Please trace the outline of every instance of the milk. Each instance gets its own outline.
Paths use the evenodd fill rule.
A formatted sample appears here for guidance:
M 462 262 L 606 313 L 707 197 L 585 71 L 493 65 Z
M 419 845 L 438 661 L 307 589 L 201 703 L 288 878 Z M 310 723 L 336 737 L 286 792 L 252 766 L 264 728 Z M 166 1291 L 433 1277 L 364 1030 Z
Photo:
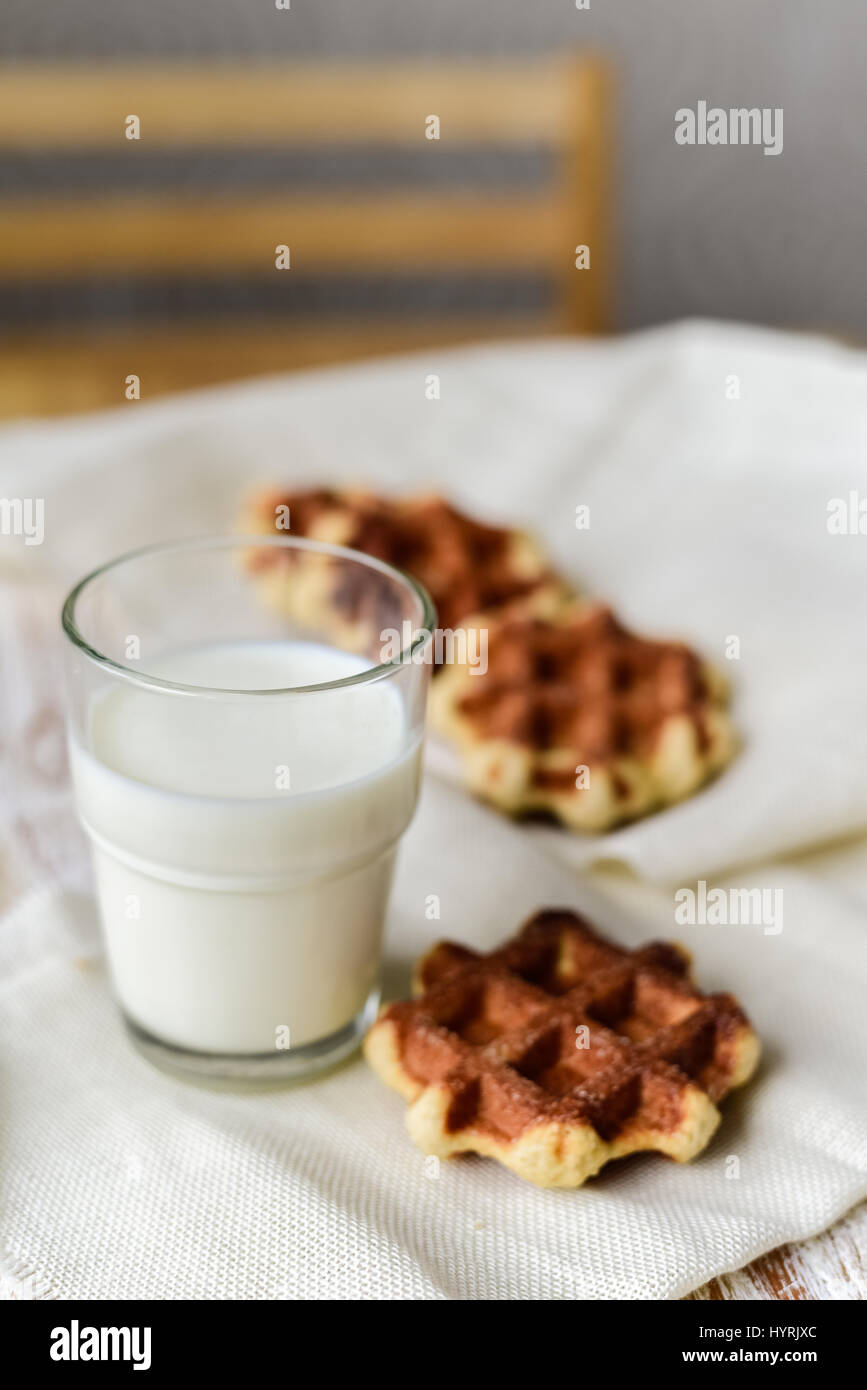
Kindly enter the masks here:
M 86 744 L 73 736 L 71 757 L 80 817 L 91 839 L 108 958 L 118 998 L 131 1021 L 157 1039 L 186 1050 L 243 1056 L 303 1046 L 334 1034 L 355 1020 L 376 991 L 383 921 L 397 840 L 410 820 L 418 793 L 420 740 L 409 741 L 401 700 L 389 678 L 323 691 L 279 694 L 285 688 L 338 680 L 364 669 L 358 658 L 309 642 L 261 642 L 202 646 L 148 661 L 148 675 L 189 685 L 220 688 L 189 694 L 127 682 L 92 700 Z

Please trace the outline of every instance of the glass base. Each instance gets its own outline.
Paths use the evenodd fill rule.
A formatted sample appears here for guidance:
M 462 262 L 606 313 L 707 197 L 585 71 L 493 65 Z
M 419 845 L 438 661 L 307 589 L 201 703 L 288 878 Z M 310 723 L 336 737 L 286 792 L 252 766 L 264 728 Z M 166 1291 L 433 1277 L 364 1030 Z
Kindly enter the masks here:
M 364 1007 L 353 1020 L 335 1033 L 309 1044 L 260 1054 L 226 1054 L 204 1053 L 175 1046 L 152 1035 L 125 1014 L 123 1016 L 127 1031 L 137 1051 L 152 1064 L 178 1078 L 208 1086 L 254 1088 L 290 1085 L 331 1069 L 355 1053 L 377 1014 L 381 992 L 378 987 L 369 995 Z

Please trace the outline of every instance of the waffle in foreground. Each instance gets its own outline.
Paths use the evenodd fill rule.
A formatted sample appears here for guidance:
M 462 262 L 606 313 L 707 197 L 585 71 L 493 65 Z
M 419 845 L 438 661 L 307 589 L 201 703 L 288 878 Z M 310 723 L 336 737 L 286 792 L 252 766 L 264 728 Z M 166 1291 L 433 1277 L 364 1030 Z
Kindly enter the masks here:
M 641 1150 L 655 1150 L 681 1162 L 695 1157 L 707 1144 L 721 1119 L 716 1102 L 752 1076 L 759 1058 L 759 1042 L 737 1001 L 729 994 L 704 995 L 688 980 L 689 957 L 679 946 L 658 941 L 631 952 L 606 941 L 579 916 L 567 910 L 539 911 L 515 937 L 487 956 L 448 942 L 439 943 L 419 964 L 415 999 L 387 1006 L 366 1037 L 364 1053 L 379 1077 L 411 1102 L 406 1121 L 412 1139 L 425 1153 L 446 1157 L 468 1151 L 492 1157 L 539 1186 L 576 1188 L 612 1159 Z
M 363 489 L 329 489 L 263 493 L 252 501 L 244 518 L 244 530 L 256 533 L 285 535 L 287 508 L 290 534 L 359 550 L 409 573 L 427 588 L 436 606 L 440 628 L 452 628 L 485 608 L 528 604 L 538 612 L 564 592 L 532 538 L 520 531 L 483 524 L 462 513 L 438 496 L 384 497 Z M 294 616 L 298 574 L 290 568 L 292 557 L 277 550 L 258 557 L 270 603 Z M 302 594 L 306 617 L 317 605 L 315 586 L 305 582 Z M 323 604 L 332 596 L 321 594 Z
M 736 743 L 726 708 L 726 688 L 721 677 L 684 644 L 641 639 L 624 628 L 606 607 L 574 601 L 549 618 L 510 616 L 478 620 L 488 633 L 487 670 L 483 673 L 458 664 L 447 667 L 429 696 L 433 725 L 459 745 L 468 787 L 510 814 L 545 811 L 577 830 L 601 831 L 687 797 L 731 759 Z

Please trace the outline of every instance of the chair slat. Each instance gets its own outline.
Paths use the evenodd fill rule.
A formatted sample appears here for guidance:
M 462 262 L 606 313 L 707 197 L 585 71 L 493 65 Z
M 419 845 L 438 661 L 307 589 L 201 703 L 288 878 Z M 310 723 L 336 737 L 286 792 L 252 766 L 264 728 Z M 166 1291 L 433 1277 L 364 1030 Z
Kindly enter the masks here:
M 590 59 L 570 66 L 572 90 L 561 79 L 566 65 L 549 60 L 524 63 L 264 64 L 128 65 L 63 65 L 18 64 L 0 67 L 0 147 L 7 150 L 121 148 L 128 146 L 123 122 L 130 113 L 140 117 L 142 142 L 151 148 L 309 145 L 313 143 L 419 144 L 435 152 L 438 143 L 425 139 L 425 117 L 440 116 L 442 142 L 532 145 L 580 138 L 582 127 L 592 116 L 589 91 L 586 102 L 581 93 L 584 73 L 593 71 Z
M 58 280 L 86 274 L 247 273 L 261 276 L 324 270 L 335 271 L 374 270 L 381 272 L 427 269 L 434 272 L 461 267 L 486 269 L 552 267 L 570 262 L 570 234 L 562 201 L 554 194 L 491 196 L 442 192 L 355 197 L 291 197 L 199 199 L 134 198 L 81 201 L 45 199 L 0 203 L 0 279 L 27 276 Z M 290 270 L 275 270 L 275 247 L 289 246 Z

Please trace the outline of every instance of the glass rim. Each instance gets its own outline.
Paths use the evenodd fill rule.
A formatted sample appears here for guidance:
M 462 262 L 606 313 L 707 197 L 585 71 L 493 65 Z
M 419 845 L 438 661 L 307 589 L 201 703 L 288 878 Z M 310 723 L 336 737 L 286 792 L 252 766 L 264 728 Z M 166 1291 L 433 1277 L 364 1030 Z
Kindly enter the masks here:
M 303 537 L 229 534 L 213 534 L 172 541 L 152 543 L 126 552 L 107 561 L 84 575 L 67 594 L 61 609 L 61 626 L 70 643 L 98 666 L 135 684 L 175 693 L 205 696 L 273 696 L 322 692 L 387 678 L 414 661 L 415 654 L 432 640 L 436 617 L 435 606 L 425 587 L 405 571 L 360 551 Z M 79 630 L 76 617 L 76 605 L 86 588 L 96 580 L 123 565 L 145 557 L 207 549 L 250 548 L 263 547 L 278 549 L 301 549 L 359 563 L 396 581 L 416 596 L 422 606 L 422 623 L 415 628 L 410 640 L 393 660 L 379 663 L 354 674 L 334 680 L 304 685 L 258 689 L 242 689 L 183 683 L 137 671 L 114 660 L 91 645 Z

